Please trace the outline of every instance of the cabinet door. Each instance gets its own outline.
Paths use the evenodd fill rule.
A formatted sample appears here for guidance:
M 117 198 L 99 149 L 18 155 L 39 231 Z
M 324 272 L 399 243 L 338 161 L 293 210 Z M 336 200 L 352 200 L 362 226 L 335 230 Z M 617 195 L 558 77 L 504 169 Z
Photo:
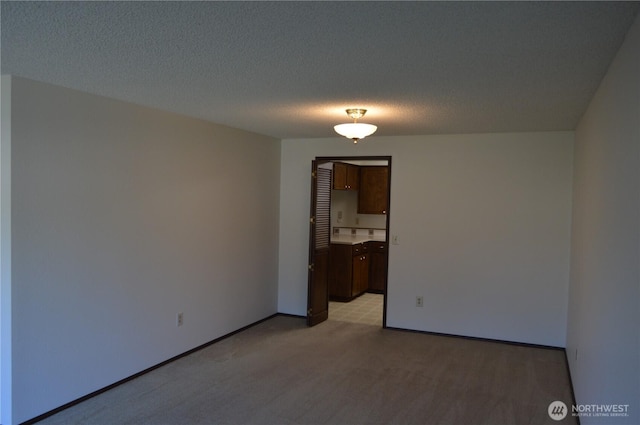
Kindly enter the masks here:
M 370 265 L 369 288 L 370 291 L 378 293 L 384 293 L 387 275 L 387 250 L 386 243 L 382 242 L 369 242 L 370 248 Z
M 360 172 L 360 167 L 352 164 L 347 164 L 347 186 L 348 190 L 359 190 Z
M 333 165 L 333 190 L 358 190 L 359 182 L 359 167 L 355 165 L 339 162 L 335 162 Z
M 346 300 L 352 297 L 352 275 L 353 271 L 352 260 L 352 249 L 350 245 L 331 244 L 329 283 L 329 294 L 331 299 L 338 300 Z
M 368 287 L 369 271 L 369 254 L 363 253 L 352 257 L 352 291 L 351 295 L 355 297 L 367 291 Z
M 360 169 L 360 188 L 358 196 L 358 214 L 386 214 L 388 200 L 389 168 L 385 166 L 362 166 Z
M 361 265 L 360 266 L 362 270 L 361 271 L 359 286 L 359 293 L 361 294 L 367 291 L 369 286 L 369 254 L 366 253 L 362 255 Z
M 347 164 L 341 163 L 335 162 L 337 163 L 333 163 L 333 189 L 338 190 L 343 190 L 347 188 Z

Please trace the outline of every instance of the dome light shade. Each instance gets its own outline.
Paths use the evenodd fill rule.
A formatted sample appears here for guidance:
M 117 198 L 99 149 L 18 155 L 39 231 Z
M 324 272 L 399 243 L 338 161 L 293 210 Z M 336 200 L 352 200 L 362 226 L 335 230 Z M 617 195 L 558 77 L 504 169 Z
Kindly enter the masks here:
M 356 144 L 358 142 L 356 141 L 372 134 L 377 130 L 377 126 L 371 124 L 361 123 L 345 123 L 334 126 L 334 130 L 339 134 L 350 139 L 353 139 Z
M 334 130 L 339 134 L 353 140 L 355 144 L 361 139 L 372 134 L 377 130 L 377 126 L 370 124 L 362 123 L 358 123 L 357 120 L 365 115 L 366 109 L 355 108 L 357 109 L 347 109 L 346 111 L 349 117 L 353 119 L 354 123 L 345 123 L 334 126 Z

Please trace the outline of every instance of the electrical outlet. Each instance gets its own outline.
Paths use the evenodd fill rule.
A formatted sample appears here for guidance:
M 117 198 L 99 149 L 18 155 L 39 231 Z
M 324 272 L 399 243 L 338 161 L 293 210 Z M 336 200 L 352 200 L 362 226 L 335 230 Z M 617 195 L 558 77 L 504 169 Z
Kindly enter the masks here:
M 178 327 L 183 325 L 183 313 L 181 312 L 177 314 L 176 321 Z
M 417 296 L 416 299 L 416 307 L 423 307 L 423 296 Z

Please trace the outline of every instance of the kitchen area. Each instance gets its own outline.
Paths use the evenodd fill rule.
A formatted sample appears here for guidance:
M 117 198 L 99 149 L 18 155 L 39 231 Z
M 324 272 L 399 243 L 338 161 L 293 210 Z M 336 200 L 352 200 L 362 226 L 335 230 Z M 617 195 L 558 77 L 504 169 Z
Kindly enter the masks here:
M 382 325 L 383 305 L 387 279 L 388 246 L 387 235 L 389 188 L 389 165 L 387 160 L 333 161 L 333 177 L 331 195 L 331 228 L 329 274 L 329 319 Z

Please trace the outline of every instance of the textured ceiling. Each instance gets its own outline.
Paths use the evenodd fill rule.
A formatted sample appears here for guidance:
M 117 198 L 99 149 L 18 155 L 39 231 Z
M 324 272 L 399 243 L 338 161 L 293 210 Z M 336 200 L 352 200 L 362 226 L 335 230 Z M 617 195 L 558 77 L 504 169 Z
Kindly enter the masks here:
M 168 110 L 280 138 L 335 136 L 332 125 L 347 121 L 346 107 L 364 107 L 370 110 L 363 121 L 379 125 L 378 135 L 557 130 L 574 129 L 622 42 L 638 10 L 639 2 L 13 2 L 1 1 L 1 48 L 2 72 Z

